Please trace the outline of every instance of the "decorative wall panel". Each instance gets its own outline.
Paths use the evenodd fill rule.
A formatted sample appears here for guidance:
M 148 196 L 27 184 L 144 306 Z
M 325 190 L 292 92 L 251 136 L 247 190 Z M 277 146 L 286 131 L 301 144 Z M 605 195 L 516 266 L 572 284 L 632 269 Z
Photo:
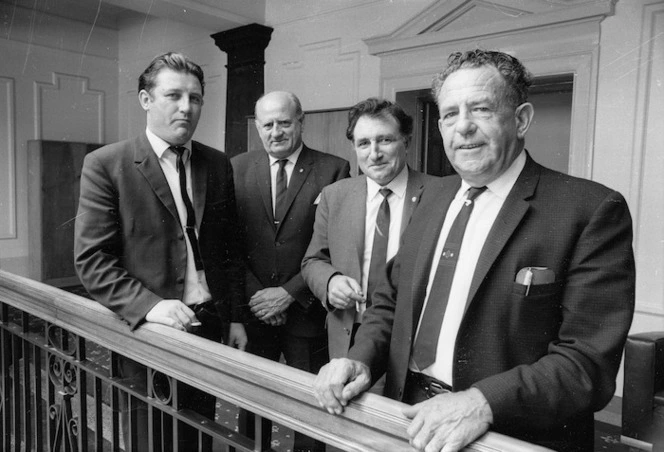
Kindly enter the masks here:
M 664 220 L 664 186 L 661 181 L 664 170 L 664 154 L 661 147 L 664 142 L 664 130 L 661 126 L 661 119 L 664 115 L 664 3 L 655 4 L 645 5 L 643 12 L 643 25 L 638 72 L 637 112 L 635 117 L 633 146 L 633 185 L 632 192 L 637 201 L 631 204 L 635 225 L 636 239 L 635 246 L 637 265 L 637 310 L 664 315 Z
M 15 117 L 14 94 L 14 80 L 10 78 L 0 77 L 0 240 L 16 238 L 16 225 L 15 166 Z
M 86 77 L 59 73 L 53 73 L 52 83 L 35 82 L 35 139 L 43 139 L 64 141 L 91 142 L 103 143 L 105 138 L 104 129 L 104 92 L 87 88 L 90 80 Z

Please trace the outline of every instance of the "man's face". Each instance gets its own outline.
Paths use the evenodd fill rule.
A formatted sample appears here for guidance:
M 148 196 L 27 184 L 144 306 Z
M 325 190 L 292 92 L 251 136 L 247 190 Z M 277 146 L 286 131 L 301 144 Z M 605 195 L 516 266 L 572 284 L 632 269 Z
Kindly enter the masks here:
M 439 127 L 447 157 L 461 177 L 473 186 L 483 186 L 493 181 L 506 171 L 522 149 L 525 134 L 532 118 L 532 105 L 526 103 L 516 108 L 509 105 L 505 95 L 506 83 L 496 68 L 489 66 L 461 69 L 451 74 L 445 81 L 441 89 L 438 100 L 440 114 Z
M 401 135 L 397 121 L 393 116 L 380 117 L 361 116 L 358 120 L 353 131 L 353 145 L 357 155 L 358 164 L 362 172 L 381 186 L 387 185 L 392 179 L 398 175 L 405 165 L 408 145 L 408 138 Z
M 147 126 L 156 135 L 172 145 L 181 145 L 190 140 L 197 126 L 200 116 L 203 103 L 202 88 L 198 79 L 192 74 L 174 71 L 170 69 L 163 69 L 157 74 L 154 87 L 150 93 L 143 89 L 139 94 L 139 99 L 142 107 L 147 113 Z
M 256 106 L 256 117 L 255 124 L 264 147 L 268 154 L 275 158 L 279 159 L 286 158 L 298 149 L 302 141 L 302 124 L 296 114 L 296 108 L 290 98 L 280 93 L 271 93 L 263 97 Z

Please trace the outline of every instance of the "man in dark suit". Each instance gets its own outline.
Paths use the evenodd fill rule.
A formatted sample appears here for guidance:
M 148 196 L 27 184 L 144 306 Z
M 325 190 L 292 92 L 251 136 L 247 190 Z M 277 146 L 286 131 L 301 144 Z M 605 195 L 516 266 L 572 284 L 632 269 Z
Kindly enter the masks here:
M 533 106 L 526 101 L 530 76 L 517 59 L 500 52 L 475 50 L 450 55 L 448 68 L 435 79 L 434 91 L 440 112 L 439 125 L 447 156 L 459 175 L 445 178 L 441 190 L 427 190 L 419 205 L 388 275 L 380 284 L 347 359 L 333 361 L 321 371 L 315 383 L 318 401 L 332 413 L 339 413 L 350 400 L 386 371 L 386 396 L 414 404 L 403 411 L 412 421 L 407 431 L 416 449 L 458 451 L 489 429 L 559 450 L 584 452 L 593 448 L 593 412 L 602 409 L 614 394 L 616 374 L 634 310 L 634 271 L 631 219 L 623 196 L 597 183 L 554 172 L 535 163 L 524 149 L 525 136 L 533 116 Z M 466 223 L 464 237 L 460 224 Z
M 134 329 L 146 321 L 160 323 L 182 331 L 189 331 L 212 340 L 225 342 L 243 349 L 246 343 L 246 335 L 242 324 L 241 305 L 244 289 L 241 256 L 237 247 L 238 235 L 232 168 L 224 153 L 191 140 L 199 119 L 203 103 L 204 77 L 200 67 L 181 54 L 168 53 L 155 58 L 139 78 L 139 100 L 147 119 L 146 131 L 136 138 L 106 146 L 86 156 L 81 175 L 80 201 L 75 230 L 75 265 L 83 285 L 96 300 L 118 314 Z M 215 398 L 185 385 L 179 394 L 181 407 L 189 407 L 214 420 Z M 145 404 L 139 404 L 132 443 L 140 450 L 147 450 L 148 419 Z M 122 359 L 119 366 L 123 378 L 147 381 L 146 368 L 131 360 Z M 185 427 L 180 450 L 197 450 L 196 432 Z M 129 439 L 129 416 L 123 416 L 125 442 Z M 170 432 L 165 430 L 163 438 L 171 438 Z
M 246 351 L 277 361 L 282 353 L 288 365 L 314 373 L 329 359 L 324 324 L 325 310 L 306 285 L 300 273 L 300 265 L 311 237 L 316 209 L 321 191 L 326 186 L 349 175 L 349 165 L 346 160 L 308 148 L 301 140 L 304 116 L 300 102 L 296 96 L 287 92 L 270 92 L 256 102 L 256 126 L 265 150 L 246 153 L 233 158 L 238 211 L 244 234 L 243 242 L 247 261 L 246 282 L 246 295 L 253 317 L 246 325 L 249 343 Z M 304 450 L 310 446 L 303 445 L 303 436 L 298 434 L 296 438 L 295 450 Z
M 413 121 L 399 105 L 386 100 L 370 98 L 353 106 L 349 112 L 349 123 L 346 135 L 354 147 L 362 176 L 336 182 L 323 190 L 320 203 L 317 210 L 313 236 L 302 264 L 302 274 L 309 287 L 327 310 L 327 327 L 330 358 L 338 358 L 346 356 L 366 308 L 370 305 L 374 282 L 384 275 L 386 262 L 396 254 L 402 234 L 409 222 L 427 182 L 437 179 L 410 169 L 406 163 L 408 147 L 411 140 Z M 381 223 L 387 226 L 384 232 Z M 380 220 L 386 215 L 386 221 Z

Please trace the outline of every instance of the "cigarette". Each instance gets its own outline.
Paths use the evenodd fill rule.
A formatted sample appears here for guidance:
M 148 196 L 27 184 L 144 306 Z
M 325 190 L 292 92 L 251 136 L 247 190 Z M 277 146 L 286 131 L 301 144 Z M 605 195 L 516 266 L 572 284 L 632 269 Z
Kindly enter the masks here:
M 191 322 L 190 325 L 192 327 L 198 327 L 202 326 L 202 323 L 199 321 L 195 321 L 197 322 Z

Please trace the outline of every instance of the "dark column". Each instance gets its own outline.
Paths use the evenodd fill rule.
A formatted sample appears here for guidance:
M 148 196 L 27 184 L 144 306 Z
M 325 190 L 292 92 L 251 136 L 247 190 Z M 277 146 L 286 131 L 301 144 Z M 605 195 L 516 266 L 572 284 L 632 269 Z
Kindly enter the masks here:
M 259 24 L 251 24 L 211 35 L 219 49 L 227 53 L 228 60 L 227 65 L 228 76 L 227 87 L 225 152 L 231 157 L 247 151 L 247 126 L 246 117 L 253 114 L 255 101 L 264 93 L 264 51 L 270 40 L 273 29 Z

